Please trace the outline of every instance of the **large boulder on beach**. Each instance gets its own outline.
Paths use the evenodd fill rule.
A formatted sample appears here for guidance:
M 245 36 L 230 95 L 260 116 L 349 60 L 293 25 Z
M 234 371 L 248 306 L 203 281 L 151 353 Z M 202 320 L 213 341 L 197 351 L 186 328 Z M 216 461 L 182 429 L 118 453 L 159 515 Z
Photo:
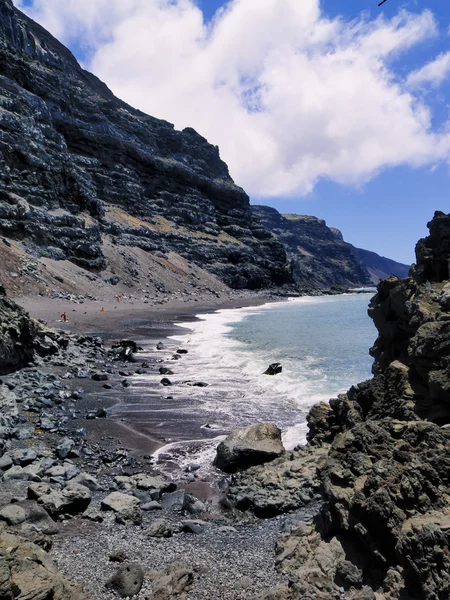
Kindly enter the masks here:
M 38 600 L 42 599 L 63 600 L 88 600 L 80 587 L 72 584 L 59 572 L 47 553 L 35 544 L 28 541 L 18 536 L 3 532 L 0 536 L 0 598 L 7 600 Z
M 283 454 L 285 450 L 281 440 L 281 431 L 277 425 L 269 423 L 258 423 L 242 429 L 238 429 L 234 431 L 223 441 L 219 444 L 214 462 L 214 466 L 227 473 L 233 473 L 239 470 L 244 470 L 254 466 L 269 462 L 277 458 Z
M 138 525 L 142 523 L 142 514 L 139 507 L 140 501 L 138 498 L 119 492 L 113 492 L 101 501 L 101 510 L 112 510 L 116 515 L 116 519 L 119 523 L 124 524 L 132 523 Z
M 144 578 L 144 573 L 142 567 L 136 563 L 128 563 L 120 566 L 110 579 L 105 584 L 106 588 L 113 590 L 120 596 L 124 598 L 134 596 L 139 593 L 142 587 Z

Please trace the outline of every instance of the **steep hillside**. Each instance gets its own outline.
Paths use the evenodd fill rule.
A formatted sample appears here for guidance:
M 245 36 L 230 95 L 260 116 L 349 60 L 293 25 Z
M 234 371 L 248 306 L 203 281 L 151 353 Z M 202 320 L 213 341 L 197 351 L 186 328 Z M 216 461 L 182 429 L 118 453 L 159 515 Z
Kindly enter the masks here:
M 359 249 L 344 241 L 342 234 L 338 229 L 328 227 L 324 221 L 312 216 L 286 214 L 282 215 L 275 209 L 265 206 L 252 206 L 253 213 L 284 245 L 292 266 L 293 276 L 297 285 L 302 289 L 316 289 L 347 286 L 364 286 L 376 284 L 381 280 L 392 275 L 403 277 L 408 275 L 409 267 L 366 250 Z
M 372 281 L 368 272 L 355 256 L 350 246 L 336 235 L 327 225 L 324 221 L 312 216 L 294 215 L 282 215 L 273 208 L 265 206 L 252 206 L 253 212 L 270 231 L 284 244 L 288 257 L 291 262 L 293 277 L 298 287 L 304 290 L 329 288 L 335 286 L 358 286 L 371 285 Z
M 118 100 L 103 83 L 80 67 L 72 54 L 46 31 L 16 9 L 10 0 L 0 0 L 0 232 L 19 257 L 23 251 L 29 256 L 57 261 L 68 261 L 96 277 L 100 274 L 114 275 L 114 263 L 129 255 L 131 262 L 149 260 L 149 268 L 154 269 L 152 259 L 160 253 L 172 265 L 169 255 L 183 258 L 186 274 L 191 263 L 203 268 L 233 288 L 261 288 L 290 281 L 284 248 L 252 215 L 247 195 L 232 180 L 218 150 L 190 128 L 177 132 L 170 123 L 148 116 Z M 129 281 L 138 281 L 130 268 Z
M 361 263 L 363 263 L 369 272 L 373 282 L 377 283 L 381 280 L 394 275 L 403 278 L 407 277 L 409 272 L 409 266 L 395 261 L 391 259 L 381 256 L 374 252 L 354 247 L 353 245 L 350 245 L 354 253 Z

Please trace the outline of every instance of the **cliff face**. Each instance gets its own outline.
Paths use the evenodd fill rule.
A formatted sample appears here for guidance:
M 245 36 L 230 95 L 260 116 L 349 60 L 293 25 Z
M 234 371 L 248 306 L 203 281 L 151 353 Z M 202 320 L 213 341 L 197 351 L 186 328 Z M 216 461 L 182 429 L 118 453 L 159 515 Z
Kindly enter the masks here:
M 381 282 L 368 310 L 380 334 L 371 352 L 375 359 L 373 379 L 353 387 L 347 394 L 313 408 L 309 416 L 311 444 L 321 446 L 331 442 L 328 459 L 321 473 L 324 494 L 329 504 L 324 514 L 326 524 L 324 532 L 350 540 L 354 548 L 364 548 L 360 564 L 361 582 L 384 586 L 387 598 L 419 598 L 423 600 L 443 600 L 450 595 L 450 494 L 450 269 L 450 216 L 437 211 L 429 225 L 430 235 L 416 245 L 416 263 L 411 270 L 411 276 L 403 280 L 393 277 Z
M 321 220 L 315 217 L 299 215 L 283 215 L 274 209 L 266 206 L 252 206 L 253 213 L 258 217 L 266 228 L 270 230 L 285 247 L 289 259 L 291 263 L 293 277 L 298 287 L 303 290 L 329 288 L 335 286 L 358 286 L 371 285 L 372 281 L 367 270 L 356 258 L 350 246 Z
M 290 281 L 284 249 L 252 216 L 247 195 L 232 180 L 217 150 L 191 128 L 177 132 L 170 123 L 148 116 L 118 100 L 103 83 L 80 67 L 71 53 L 41 27 L 14 8 L 11 0 L 0 0 L 0 234 L 23 244 L 28 253 L 57 260 L 69 260 L 83 268 L 98 272 L 109 265 L 103 249 L 106 241 L 118 248 L 135 247 L 150 253 L 172 251 L 210 271 L 233 288 L 259 288 Z
M 342 234 L 339 230 L 327 226 L 324 221 L 312 216 L 285 214 L 281 214 L 273 208 L 265 206 L 252 206 L 253 213 L 284 245 L 291 264 L 294 280 L 301 289 L 321 289 L 336 286 L 364 286 L 376 284 L 382 279 L 392 275 L 403 277 L 408 276 L 409 266 L 401 264 L 367 250 L 359 249 L 344 241 Z

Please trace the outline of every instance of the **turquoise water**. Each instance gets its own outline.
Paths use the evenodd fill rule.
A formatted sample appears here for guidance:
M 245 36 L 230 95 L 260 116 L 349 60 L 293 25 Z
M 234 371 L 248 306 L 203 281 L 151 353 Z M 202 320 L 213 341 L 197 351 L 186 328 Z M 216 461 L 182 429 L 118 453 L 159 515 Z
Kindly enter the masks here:
M 372 360 L 368 352 L 376 337 L 376 331 L 367 314 L 367 307 L 372 294 L 348 295 L 322 297 L 304 297 L 257 307 L 227 310 L 200 316 L 201 320 L 190 325 L 191 332 L 176 339 L 190 350 L 179 365 L 186 380 L 201 380 L 209 384 L 206 388 L 188 388 L 184 385 L 173 385 L 170 391 L 175 400 L 184 398 L 180 418 L 198 419 L 199 426 L 207 425 L 209 431 L 222 434 L 257 421 L 273 421 L 283 429 L 286 447 L 292 447 L 305 441 L 306 431 L 305 417 L 310 407 L 316 402 L 329 399 L 345 391 L 352 385 L 371 377 Z M 282 363 L 283 373 L 272 377 L 262 374 L 272 362 Z
M 168 443 L 156 453 L 159 468 L 171 476 L 193 462 L 202 466 L 198 476 L 210 477 L 213 470 L 211 466 L 218 442 L 233 429 L 257 422 L 274 422 L 282 429 L 284 446 L 289 450 L 306 441 L 306 416 L 313 403 L 326 401 L 359 382 L 370 378 L 372 362 L 369 351 L 376 338 L 376 330 L 366 312 L 372 294 L 350 294 L 325 297 L 304 297 L 257 307 L 218 311 L 211 314 L 199 315 L 199 320 L 190 324 L 186 333 L 169 340 L 167 349 L 157 355 L 169 362 L 175 349 L 181 346 L 189 350 L 181 359 L 173 362 L 170 395 L 162 403 L 146 401 L 145 392 L 149 383 L 159 387 L 160 375 L 142 375 L 142 388 L 133 386 L 140 398 L 139 411 L 140 419 L 166 432 Z M 263 375 L 272 362 L 282 363 L 283 372 L 275 376 Z M 192 387 L 191 382 L 205 381 L 207 387 Z

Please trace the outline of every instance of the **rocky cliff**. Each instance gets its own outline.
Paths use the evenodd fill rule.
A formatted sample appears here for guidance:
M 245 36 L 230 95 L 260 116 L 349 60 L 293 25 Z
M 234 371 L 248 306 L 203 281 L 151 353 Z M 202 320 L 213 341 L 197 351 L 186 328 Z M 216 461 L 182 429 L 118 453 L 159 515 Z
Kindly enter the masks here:
M 177 132 L 170 123 L 148 116 L 117 99 L 107 87 L 93 75 L 83 70 L 69 51 L 41 27 L 16 9 L 10 0 L 0 0 L 0 232 L 17 252 L 58 261 L 67 260 L 95 275 L 109 270 L 116 258 L 127 254 L 130 248 L 140 250 L 139 261 L 151 260 L 156 253 L 173 253 L 205 269 L 233 288 L 262 288 L 291 280 L 283 247 L 252 215 L 247 195 L 232 180 L 218 150 L 191 128 Z
M 271 508 L 271 514 L 304 506 L 319 492 L 324 503 L 314 522 L 297 522 L 280 538 L 277 549 L 277 565 L 290 582 L 265 597 L 278 599 L 443 600 L 450 598 L 450 226 L 450 215 L 438 212 L 429 224 L 430 236 L 418 243 L 416 249 L 417 261 L 407 279 L 392 277 L 380 283 L 368 310 L 380 334 L 371 352 L 375 359 L 373 379 L 354 386 L 348 393 L 313 407 L 308 416 L 308 446 L 268 467 L 256 467 L 235 479 L 230 495 L 235 502 L 257 510 Z M 258 481 L 271 481 L 270 490 L 258 487 Z M 297 493 L 289 492 L 294 477 Z M 311 476 L 311 464 L 316 463 L 316 474 Z M 298 465 L 291 474 L 293 459 Z
M 359 249 L 344 241 L 342 234 L 339 230 L 327 226 L 325 221 L 312 216 L 289 214 L 281 214 L 274 208 L 256 205 L 252 207 L 253 214 L 271 231 L 284 246 L 291 264 L 293 277 L 297 286 L 303 290 L 326 289 L 334 287 L 351 287 L 372 285 L 391 275 L 406 277 L 410 267 L 385 258 L 373 252 Z

